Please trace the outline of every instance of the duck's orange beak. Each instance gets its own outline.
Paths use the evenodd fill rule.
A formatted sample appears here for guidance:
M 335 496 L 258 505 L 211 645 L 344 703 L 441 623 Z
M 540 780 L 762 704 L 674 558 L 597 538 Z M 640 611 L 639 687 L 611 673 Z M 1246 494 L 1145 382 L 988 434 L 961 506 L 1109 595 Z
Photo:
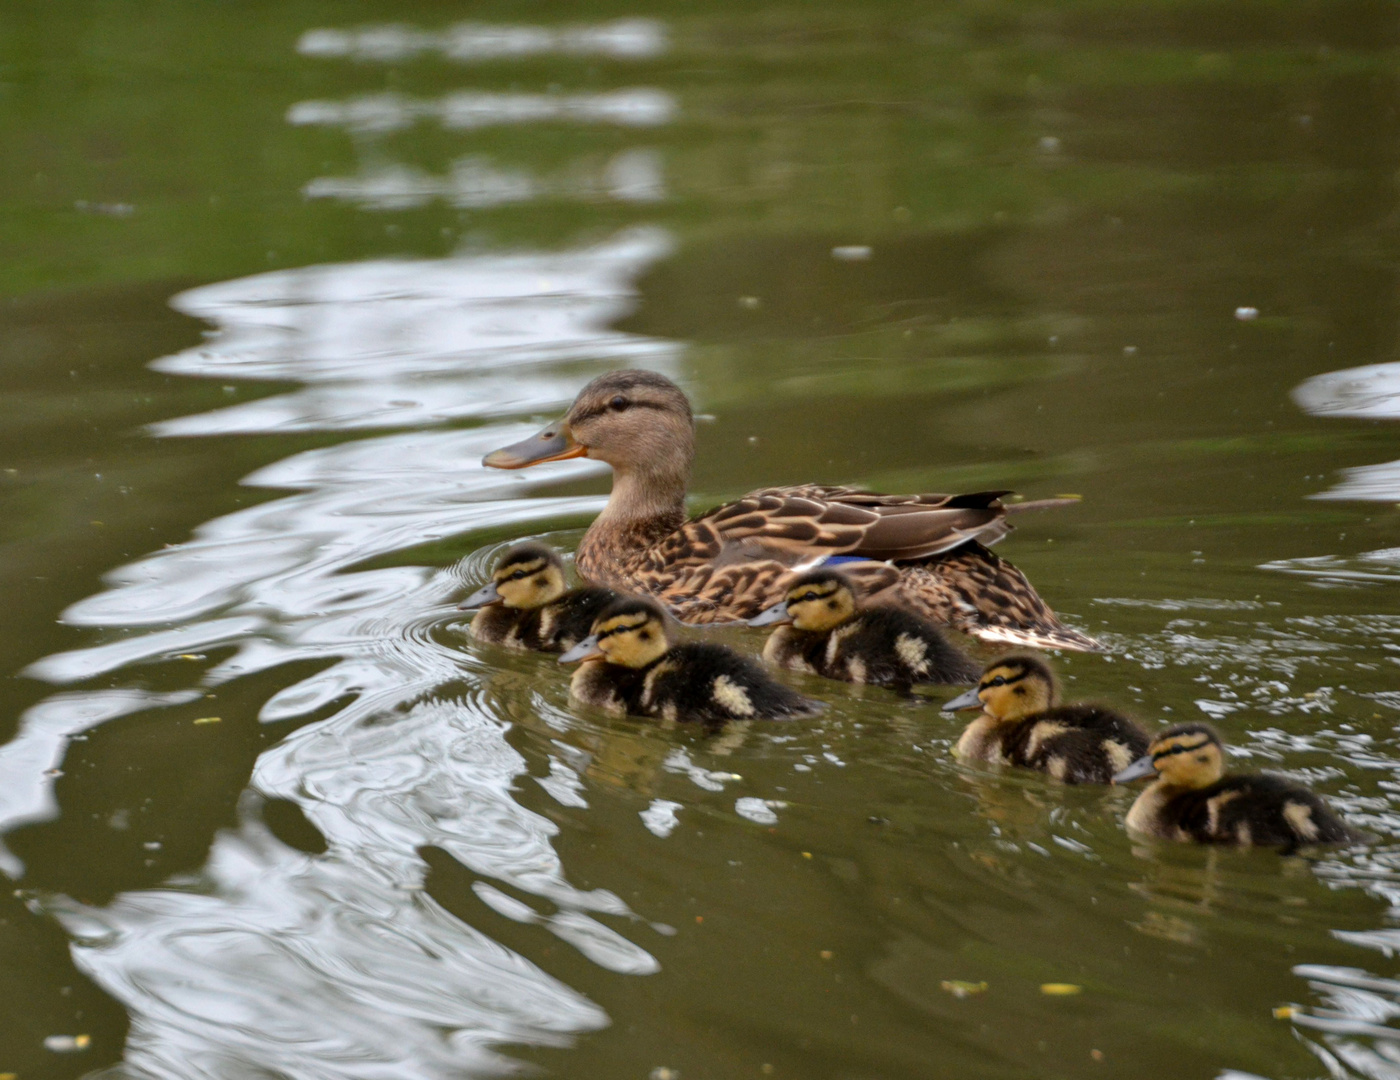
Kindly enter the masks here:
M 587 455 L 587 447 L 575 441 L 568 424 L 562 420 L 547 427 L 539 433 L 515 444 L 493 451 L 484 457 L 483 466 L 502 469 L 521 469 L 541 463 L 579 457 Z

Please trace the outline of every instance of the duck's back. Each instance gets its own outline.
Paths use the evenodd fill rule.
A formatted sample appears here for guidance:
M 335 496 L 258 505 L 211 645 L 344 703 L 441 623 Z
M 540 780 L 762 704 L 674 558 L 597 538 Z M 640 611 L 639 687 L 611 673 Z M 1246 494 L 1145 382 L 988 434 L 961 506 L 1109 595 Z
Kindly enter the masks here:
M 1266 774 L 1228 776 L 1206 788 L 1177 795 L 1166 802 L 1160 813 L 1166 824 L 1174 825 L 1191 839 L 1204 842 L 1281 846 L 1290 850 L 1301 845 L 1343 843 L 1354 839 L 1354 833 L 1315 792 L 1282 777 Z
M 1067 783 L 1109 783 L 1114 775 L 1146 753 L 1150 740 L 1146 732 L 1130 719 L 1106 707 L 1090 704 L 1079 704 L 1053 708 L 1023 721 L 1003 737 L 1003 755 L 1011 763 L 1043 771 Z
M 509 647 L 554 653 L 563 652 L 587 637 L 597 616 L 617 595 L 611 589 L 587 587 L 573 590 L 538 608 L 528 610 L 495 605 L 481 609 L 471 623 L 471 633 L 477 639 Z
M 719 723 L 733 719 L 769 719 L 810 715 L 821 706 L 774 679 L 755 663 L 723 646 L 709 643 L 689 643 L 675 646 L 647 670 L 640 704 L 646 713 L 680 721 Z

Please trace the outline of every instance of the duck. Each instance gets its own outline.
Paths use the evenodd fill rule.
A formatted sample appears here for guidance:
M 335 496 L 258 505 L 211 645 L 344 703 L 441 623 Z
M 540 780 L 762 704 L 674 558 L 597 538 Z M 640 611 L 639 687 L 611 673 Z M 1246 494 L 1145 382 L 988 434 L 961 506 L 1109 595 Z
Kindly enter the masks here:
M 977 685 L 942 706 L 946 713 L 978 708 L 983 712 L 965 728 L 953 751 L 958 760 L 1014 765 L 1039 770 L 1064 783 L 1108 783 L 1146 751 L 1151 738 L 1136 722 L 1105 706 L 1090 704 L 1059 705 L 1058 686 L 1051 668 L 1037 656 L 1013 655 L 998 659 L 985 668 Z
M 525 542 L 510 547 L 497 560 L 491 581 L 459 604 L 459 610 L 478 609 L 468 629 L 474 639 L 517 649 L 554 653 L 563 652 L 587 637 L 598 614 L 618 596 L 610 589 L 595 587 L 567 588 L 563 559 L 557 551 L 543 543 Z
M 762 658 L 778 667 L 854 683 L 889 687 L 908 696 L 916 684 L 962 685 L 976 678 L 981 668 L 972 658 L 949 643 L 934 625 L 908 610 L 888 605 L 862 605 L 849 578 L 838 569 L 820 567 L 794 577 L 787 586 L 784 599 L 749 621 L 750 626 L 778 625 L 765 642 Z
M 1324 799 L 1306 787 L 1280 776 L 1268 774 L 1225 774 L 1225 745 L 1209 724 L 1193 722 L 1171 727 L 1157 734 L 1144 754 L 1113 777 L 1114 783 L 1127 783 L 1144 777 L 1156 777 L 1130 807 L 1125 823 L 1130 831 L 1164 839 L 1245 846 L 1276 846 L 1289 853 L 1304 845 L 1350 843 L 1361 837 L 1329 807 Z
M 725 646 L 713 643 L 672 643 L 665 612 L 655 600 L 639 596 L 623 596 L 606 607 L 595 621 L 589 636 L 559 657 L 560 663 L 580 663 L 569 684 L 575 699 L 615 714 L 655 717 L 671 722 L 693 722 L 716 728 L 731 720 L 778 719 L 815 715 L 823 705 L 776 681 L 755 662 Z
M 1073 502 L 1070 498 L 1004 505 L 1005 490 L 963 494 L 880 494 L 843 486 L 809 485 L 763 488 L 688 520 L 686 496 L 694 455 L 694 421 L 687 395 L 667 377 L 639 369 L 602 374 L 583 388 L 562 419 L 529 438 L 485 455 L 484 466 L 516 470 L 546 462 L 585 457 L 609 463 L 614 473 L 610 498 L 577 547 L 575 566 L 594 585 L 656 597 L 684 624 L 744 622 L 779 602 L 791 572 L 839 563 L 864 595 L 907 608 L 932 621 L 1002 645 L 1101 652 L 1096 640 L 1062 623 L 1018 569 L 989 550 L 1010 531 L 1009 511 Z

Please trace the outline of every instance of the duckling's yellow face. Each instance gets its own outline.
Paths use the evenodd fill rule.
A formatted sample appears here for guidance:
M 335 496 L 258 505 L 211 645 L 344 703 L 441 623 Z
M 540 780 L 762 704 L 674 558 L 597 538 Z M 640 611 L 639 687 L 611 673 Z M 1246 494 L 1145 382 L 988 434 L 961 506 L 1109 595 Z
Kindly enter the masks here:
M 629 612 L 595 623 L 592 636 L 596 639 L 596 647 L 606 662 L 629 668 L 643 668 L 660 657 L 670 648 L 662 619 L 646 612 Z
M 986 713 L 999 720 L 1010 722 L 1019 720 L 1052 707 L 1056 697 L 1054 686 L 1043 673 L 1034 668 L 1010 662 L 995 664 L 984 672 L 979 683 L 977 695 Z
M 787 612 L 795 628 L 802 631 L 820 632 L 829 630 L 852 618 L 856 609 L 855 598 L 850 588 L 840 580 L 832 579 L 798 584 L 789 591 L 786 597 Z
M 1221 744 L 1204 732 L 1192 731 L 1160 738 L 1152 743 L 1148 752 L 1159 777 L 1167 786 L 1191 789 L 1206 788 L 1224 776 L 1224 754 Z
M 562 596 L 568 590 L 562 569 L 557 563 L 538 555 L 531 555 L 523 559 L 501 564 L 494 572 L 493 579 L 502 604 L 507 607 L 529 610 L 540 607 Z

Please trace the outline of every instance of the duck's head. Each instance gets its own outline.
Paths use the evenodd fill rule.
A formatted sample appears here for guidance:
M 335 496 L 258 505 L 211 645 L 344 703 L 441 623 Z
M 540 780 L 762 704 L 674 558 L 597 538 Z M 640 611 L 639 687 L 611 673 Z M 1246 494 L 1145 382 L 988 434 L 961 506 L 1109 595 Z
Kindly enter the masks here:
M 1047 664 L 1036 656 L 1014 655 L 997 660 L 986 668 L 977 685 L 943 705 L 942 710 L 948 712 L 979 708 L 997 720 L 1012 722 L 1052 708 L 1058 700 L 1058 689 L 1053 673 Z
M 614 601 L 599 614 L 588 637 L 559 657 L 561 664 L 597 659 L 627 668 L 642 668 L 661 657 L 669 648 L 666 614 L 658 604 L 644 597 L 630 596 Z
M 1224 747 L 1217 733 L 1208 724 L 1193 722 L 1171 727 L 1160 733 L 1150 745 L 1147 753 L 1113 777 L 1113 783 L 1122 783 L 1150 776 L 1159 777 L 1168 787 L 1190 789 L 1206 788 L 1224 776 Z
M 856 600 L 854 591 L 848 578 L 837 570 L 817 568 L 798 576 L 788 586 L 783 600 L 749 621 L 749 626 L 762 626 L 789 622 L 797 629 L 803 631 L 822 632 L 830 630 L 850 619 L 856 612 Z
M 584 456 L 610 463 L 618 472 L 640 472 L 687 479 L 694 452 L 694 424 L 689 402 L 678 386 L 660 374 L 639 370 L 620 370 L 601 375 L 582 389 L 564 417 L 530 438 L 486 455 L 482 463 L 493 468 L 518 469 L 544 462 Z
M 544 544 L 528 542 L 512 546 L 497 561 L 491 582 L 471 595 L 459 606 L 462 610 L 497 604 L 527 610 L 538 608 L 555 600 L 567 591 L 563 561 L 556 551 Z

